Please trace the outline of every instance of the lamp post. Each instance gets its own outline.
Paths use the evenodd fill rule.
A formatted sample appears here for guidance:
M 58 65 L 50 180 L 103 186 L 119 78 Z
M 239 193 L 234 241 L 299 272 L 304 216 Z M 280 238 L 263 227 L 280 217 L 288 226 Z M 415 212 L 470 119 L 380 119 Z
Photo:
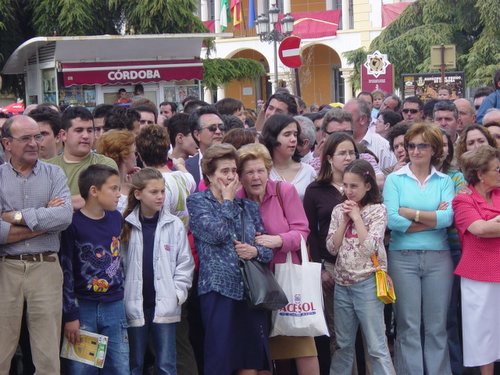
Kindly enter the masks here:
M 277 43 L 282 41 L 286 37 L 290 35 L 293 31 L 294 18 L 289 13 L 285 15 L 281 21 L 281 32 L 277 28 L 280 10 L 275 3 L 273 4 L 268 11 L 268 17 L 264 14 L 259 15 L 256 21 L 257 34 L 262 42 L 273 42 L 274 52 L 274 93 L 278 88 L 278 64 Z

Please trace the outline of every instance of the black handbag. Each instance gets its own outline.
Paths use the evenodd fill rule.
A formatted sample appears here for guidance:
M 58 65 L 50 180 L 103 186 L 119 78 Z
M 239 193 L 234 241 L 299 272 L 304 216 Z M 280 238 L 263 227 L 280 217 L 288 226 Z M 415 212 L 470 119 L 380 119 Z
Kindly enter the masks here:
M 279 310 L 288 304 L 287 298 L 284 292 L 276 280 L 272 272 L 267 264 L 262 263 L 255 259 L 245 260 L 240 258 L 240 266 L 245 292 L 245 297 L 249 306 L 256 309 L 275 310 Z M 242 211 L 241 216 L 242 235 L 241 242 L 245 242 L 245 228 L 244 211 Z

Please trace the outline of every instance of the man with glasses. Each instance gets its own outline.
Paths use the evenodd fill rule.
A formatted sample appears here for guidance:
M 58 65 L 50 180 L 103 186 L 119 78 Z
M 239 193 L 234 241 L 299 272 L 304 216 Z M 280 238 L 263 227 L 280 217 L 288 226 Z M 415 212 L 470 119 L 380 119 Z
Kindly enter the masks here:
M 81 172 L 89 166 L 95 164 L 103 164 L 119 170 L 114 160 L 108 157 L 92 152 L 92 146 L 94 142 L 94 127 L 92 114 L 84 107 L 76 106 L 74 107 L 69 107 L 63 112 L 61 122 L 62 123 L 61 138 L 64 143 L 64 148 L 63 153 L 52 158 L 46 161 L 52 164 L 59 165 L 66 175 L 72 198 L 73 208 L 76 210 L 82 208 L 85 202 L 81 196 L 78 185 L 78 178 Z
M 40 131 L 43 136 L 43 139 L 40 144 L 40 152 L 39 157 L 43 160 L 49 159 L 57 155 L 62 152 L 63 146 L 60 135 L 61 125 L 61 114 L 58 112 L 48 107 L 40 107 L 40 106 L 30 112 L 29 116 L 35 120 L 40 127 Z
M 42 374 L 60 374 L 59 347 L 61 332 L 62 302 L 62 273 L 57 257 L 60 246 L 59 234 L 71 223 L 72 214 L 71 197 L 63 171 L 58 167 L 39 160 L 40 145 L 44 138 L 36 121 L 29 117 L 20 115 L 8 119 L 2 129 L 2 142 L 11 159 L 0 167 L 0 301 L 0 374 L 8 374 L 12 358 L 17 348 L 24 302 L 27 306 L 27 317 L 30 336 L 30 344 L 36 372 Z
M 212 144 L 221 143 L 223 137 L 225 132 L 225 126 L 219 114 L 213 105 L 201 107 L 192 113 L 189 118 L 191 133 L 199 149 L 198 153 L 194 156 L 186 160 L 186 168 L 196 181 L 196 191 L 198 191 L 198 186 L 202 176 L 201 169 L 201 161 L 203 154 Z
M 433 112 L 434 123 L 439 126 L 442 130 L 446 131 L 451 138 L 452 142 L 456 144 L 458 137 L 457 129 L 458 125 L 458 111 L 456 106 L 451 102 L 446 100 L 437 102 L 434 107 Z
M 405 98 L 403 103 L 403 107 L 401 111 L 404 121 L 418 121 L 422 120 L 423 114 L 423 103 L 418 97 L 414 96 L 409 97 Z

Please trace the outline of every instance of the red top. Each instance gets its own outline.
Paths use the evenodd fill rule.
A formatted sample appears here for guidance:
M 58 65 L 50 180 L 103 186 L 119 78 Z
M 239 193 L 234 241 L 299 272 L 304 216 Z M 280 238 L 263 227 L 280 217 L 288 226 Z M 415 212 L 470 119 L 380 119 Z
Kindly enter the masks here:
M 455 221 L 455 225 L 458 231 L 462 245 L 462 256 L 458 265 L 455 271 L 457 275 L 474 280 L 489 282 L 500 282 L 500 237 L 490 238 L 481 238 L 474 235 L 467 230 L 471 224 L 479 220 L 490 220 L 500 215 L 500 188 L 493 190 L 491 194 L 492 204 L 487 203 L 472 185 L 468 185 L 473 194 L 457 194 L 453 201 L 453 208 Z

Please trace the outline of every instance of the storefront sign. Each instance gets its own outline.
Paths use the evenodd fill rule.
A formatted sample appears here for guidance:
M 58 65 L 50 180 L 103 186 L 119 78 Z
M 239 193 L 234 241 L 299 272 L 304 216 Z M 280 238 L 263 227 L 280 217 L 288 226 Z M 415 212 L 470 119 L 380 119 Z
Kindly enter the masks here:
M 414 74 L 401 74 L 402 84 L 402 90 L 403 98 L 411 96 L 416 96 L 425 101 L 432 99 L 437 99 L 438 90 L 441 85 L 441 73 L 416 73 Z M 464 97 L 465 87 L 464 71 L 458 71 L 456 72 L 445 72 L 445 77 L 444 84 L 451 89 L 451 100 Z
M 203 79 L 203 69 L 202 62 L 198 59 L 175 61 L 150 61 L 128 62 L 104 62 L 82 63 L 63 63 L 61 68 L 65 87 L 76 85 L 88 85 L 103 84 L 118 85 L 144 83 L 164 81 Z

